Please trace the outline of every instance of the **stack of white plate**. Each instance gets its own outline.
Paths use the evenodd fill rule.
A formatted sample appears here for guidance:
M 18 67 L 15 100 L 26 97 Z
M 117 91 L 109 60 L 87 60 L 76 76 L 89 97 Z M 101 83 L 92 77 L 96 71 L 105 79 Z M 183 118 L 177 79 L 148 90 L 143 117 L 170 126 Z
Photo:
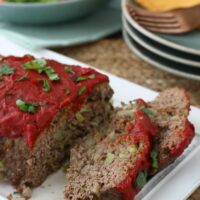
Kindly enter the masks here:
M 200 30 L 195 31 L 185 34 L 178 35 L 174 35 L 154 33 L 147 30 L 139 25 L 131 16 L 128 11 L 127 6 L 127 2 L 131 0 L 122 0 L 123 20 L 123 30 L 124 38 L 130 49 L 136 53 L 140 57 L 147 62 L 158 68 L 177 75 L 189 78 L 200 80 Z

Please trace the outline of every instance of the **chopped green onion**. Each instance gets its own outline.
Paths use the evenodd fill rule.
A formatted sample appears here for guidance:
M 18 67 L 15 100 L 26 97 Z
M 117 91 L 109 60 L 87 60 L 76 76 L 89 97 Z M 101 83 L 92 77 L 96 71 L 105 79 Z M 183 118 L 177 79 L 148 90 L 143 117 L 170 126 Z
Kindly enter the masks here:
M 24 64 L 23 67 L 24 69 L 37 70 L 38 70 L 38 73 L 42 73 L 42 72 L 46 73 L 46 74 L 49 78 L 51 80 L 59 80 L 59 76 L 58 75 L 52 67 L 47 66 L 46 67 L 47 63 L 44 59 L 37 59 L 30 61 Z
M 75 74 L 75 73 L 72 69 L 68 67 L 64 67 L 64 71 L 68 73 Z
M 36 70 L 44 68 L 47 64 L 46 60 L 42 59 L 36 59 L 31 61 L 30 61 L 24 64 L 23 63 L 23 68 L 26 69 Z
M 108 164 L 110 164 L 114 161 L 115 155 L 112 153 L 107 153 L 106 160 L 104 161 Z
M 154 168 L 158 168 L 158 153 L 157 152 L 153 150 L 151 153 L 151 156 L 150 154 L 152 161 L 152 167 Z
M 4 80 L 2 76 L 0 76 L 0 81 L 3 81 Z
M 85 86 L 83 86 L 79 89 L 78 94 L 80 96 L 86 91 L 87 87 Z
M 25 74 L 25 75 L 19 78 L 15 79 L 17 81 L 23 81 L 28 79 L 28 74 Z
M 147 179 L 147 173 L 143 172 L 140 172 L 137 176 L 136 180 L 136 184 L 138 188 L 140 188 L 144 187 L 145 183 L 146 185 Z
M 14 73 L 14 69 L 7 65 L 8 64 L 3 64 L 0 69 L 0 75 L 10 75 Z
M 143 106 L 140 107 L 141 111 L 142 109 L 144 113 L 145 112 L 148 116 L 153 116 L 154 115 L 152 111 L 151 110 L 147 108 L 143 105 Z
M 132 146 L 128 146 L 128 150 L 130 153 L 135 154 L 137 152 L 137 148 L 136 145 L 130 145 Z
M 21 195 L 19 192 L 14 191 L 12 195 L 15 199 L 16 198 L 19 197 L 20 199 Z
M 47 79 L 41 79 L 38 81 L 42 81 L 43 85 L 43 91 L 45 92 L 49 92 L 51 89 L 51 87 Z
M 89 79 L 95 79 L 96 75 L 95 77 L 95 74 L 91 74 L 89 77 Z
M 38 70 L 39 73 L 45 72 L 51 81 L 52 80 L 59 80 L 60 79 L 58 75 L 53 68 L 49 67 L 45 67 L 43 68 Z
M 78 122 L 82 123 L 84 120 L 84 118 L 80 112 L 77 112 L 75 115 L 76 118 Z
M 43 105 L 43 103 L 39 103 L 25 102 L 19 99 L 16 101 L 16 105 L 20 108 L 19 109 L 24 112 L 35 113 L 37 107 Z
M 76 82 L 80 82 L 86 80 L 86 77 L 84 76 L 80 76 L 76 78 Z
M 18 192 L 14 191 L 13 194 L 16 195 L 21 194 Z

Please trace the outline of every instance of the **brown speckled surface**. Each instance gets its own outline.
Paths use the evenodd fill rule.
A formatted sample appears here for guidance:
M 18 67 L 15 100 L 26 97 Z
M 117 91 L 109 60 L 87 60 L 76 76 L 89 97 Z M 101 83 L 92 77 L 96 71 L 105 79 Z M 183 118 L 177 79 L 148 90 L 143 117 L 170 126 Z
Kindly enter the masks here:
M 56 50 L 59 52 L 68 56 L 89 64 L 129 80 L 155 90 L 160 91 L 166 88 L 174 86 L 184 87 L 189 91 L 191 98 L 192 104 L 200 107 L 200 81 L 196 81 L 178 77 L 165 72 L 159 70 L 146 63 L 140 59 L 129 50 L 126 45 L 122 39 L 109 39 L 105 40 L 102 40 L 98 42 L 94 43 L 66 49 L 62 49 Z M 200 200 L 200 188 L 188 199 L 189 200 Z

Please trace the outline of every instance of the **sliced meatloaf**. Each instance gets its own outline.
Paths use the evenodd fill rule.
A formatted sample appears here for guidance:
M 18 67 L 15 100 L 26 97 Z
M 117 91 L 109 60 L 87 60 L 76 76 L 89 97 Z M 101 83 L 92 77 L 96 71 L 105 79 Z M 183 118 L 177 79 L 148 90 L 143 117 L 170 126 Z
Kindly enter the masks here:
M 79 142 L 81 143 L 71 150 L 70 168 L 67 173 L 67 185 L 65 191 L 65 198 L 68 200 L 91 200 L 95 199 L 108 200 L 118 199 L 121 200 L 132 200 L 139 190 L 145 183 L 146 179 L 174 161 L 184 150 L 190 143 L 194 135 L 194 126 L 187 120 L 188 116 L 190 104 L 188 95 L 184 90 L 177 88 L 172 88 L 160 93 L 160 94 L 154 101 L 146 103 L 141 98 L 127 104 L 123 104 L 120 108 L 117 108 L 111 124 L 107 131 L 99 137 L 99 135 L 91 135 Z M 104 139 L 100 138 L 108 133 L 111 133 Z M 142 140 L 148 141 L 143 144 Z
M 144 101 L 140 99 L 134 101 L 127 105 L 123 105 L 122 107 L 117 109 L 117 116 L 119 123 L 121 127 L 117 127 L 119 131 L 126 125 L 128 120 L 133 117 L 132 112 L 135 112 L 135 110 L 138 106 L 148 114 L 155 123 L 158 129 L 158 133 L 155 138 L 154 136 L 152 153 L 151 157 L 158 159 L 158 163 L 152 169 L 152 174 L 157 172 L 171 163 L 179 156 L 180 156 L 191 142 L 194 136 L 194 126 L 189 122 L 188 118 L 190 107 L 190 100 L 188 95 L 184 89 L 176 88 L 172 88 L 164 91 L 159 94 L 157 98 L 153 101 L 146 103 L 146 108 L 144 108 Z
M 133 113 L 134 119 L 128 121 L 128 125 L 119 131 L 117 124 L 118 122 L 114 120 L 113 124 L 103 134 L 98 132 L 94 135 L 90 135 L 81 140 L 80 143 L 71 150 L 70 167 L 67 172 L 67 185 L 65 191 L 65 196 L 66 200 L 91 200 L 95 199 L 112 200 L 132 200 L 141 188 L 145 184 L 148 170 L 150 166 L 149 160 L 151 145 L 151 141 L 152 135 L 155 135 L 157 130 L 149 117 L 140 109 Z M 103 135 L 108 135 L 106 136 L 102 138 Z
M 109 81 L 107 76 L 103 75 L 92 69 L 65 65 L 52 60 L 38 59 L 28 55 L 23 57 L 14 57 L 12 56 L 3 58 L 0 62 L 0 160 L 0 180 L 8 180 L 16 186 L 22 186 L 26 185 L 32 187 L 40 185 L 45 180 L 47 176 L 61 167 L 64 161 L 68 160 L 69 149 L 71 145 L 75 143 L 77 138 L 96 131 L 99 127 L 103 128 L 109 121 L 113 109 L 109 101 L 112 96 L 113 92 L 109 85 Z
M 158 168 L 151 171 L 154 173 L 168 165 L 172 162 L 179 156 L 180 156 L 191 142 L 195 134 L 194 130 L 194 126 L 189 122 L 188 118 L 190 107 L 190 100 L 188 95 L 184 89 L 172 88 L 173 89 L 168 89 L 163 92 L 161 92 L 159 96 L 153 101 L 148 104 L 150 108 L 154 114 L 154 120 L 158 127 L 159 133 L 155 139 L 153 147 L 155 152 L 157 152 L 158 156 Z

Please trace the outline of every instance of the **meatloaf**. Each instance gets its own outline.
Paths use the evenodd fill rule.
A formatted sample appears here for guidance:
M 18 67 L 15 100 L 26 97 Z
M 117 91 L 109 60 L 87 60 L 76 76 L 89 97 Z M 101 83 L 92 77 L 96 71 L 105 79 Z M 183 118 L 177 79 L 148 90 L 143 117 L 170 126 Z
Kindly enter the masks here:
M 87 136 L 83 139 L 71 150 L 70 167 L 67 172 L 67 185 L 65 191 L 65 196 L 66 200 L 95 200 L 99 199 L 108 200 L 132 200 L 145 183 L 147 177 L 147 173 L 150 166 L 149 160 L 152 136 L 156 134 L 157 130 L 155 125 L 145 112 L 139 109 L 134 113 L 131 114 L 134 115 L 134 119 L 128 121 L 128 126 L 123 129 L 120 134 L 116 125 L 117 121 L 113 122 L 112 129 L 110 126 L 104 134 L 97 132 L 93 135 Z
M 157 157 L 158 161 L 157 165 L 152 168 L 151 173 L 153 174 L 159 171 L 171 163 L 179 156 L 180 156 L 191 142 L 194 136 L 194 126 L 189 122 L 188 118 L 190 107 L 190 101 L 189 97 L 187 93 L 184 89 L 176 88 L 170 88 L 160 93 L 157 98 L 153 101 L 146 103 L 147 108 L 144 108 L 144 102 L 142 99 L 138 99 L 128 105 L 124 105 L 118 109 L 117 115 L 120 122 L 121 127 L 117 127 L 119 129 L 127 124 L 127 119 L 133 118 L 132 112 L 135 112 L 136 107 L 139 106 L 148 114 L 155 123 L 158 129 L 158 133 L 155 138 L 154 136 L 152 153 L 151 157 Z
M 32 187 L 38 186 L 45 180 L 47 176 L 61 167 L 64 161 L 68 160 L 69 150 L 70 146 L 75 143 L 77 138 L 96 131 L 100 126 L 103 131 L 105 125 L 108 123 L 113 109 L 110 102 L 113 92 L 109 85 L 109 81 L 108 77 L 99 73 L 94 69 L 65 65 L 52 60 L 37 59 L 29 55 L 22 57 L 3 57 L 0 61 L 0 181 L 5 180 L 9 181 L 14 185 L 19 187 L 24 185 Z
M 70 166 L 67 173 L 67 183 L 65 191 L 65 196 L 66 200 L 91 200 L 95 199 L 108 200 L 132 200 L 137 193 L 151 176 L 175 160 L 191 142 L 194 135 L 194 126 L 187 120 L 188 116 L 190 104 L 188 95 L 184 90 L 177 88 L 174 88 L 163 91 L 154 101 L 147 103 L 141 99 L 137 99 L 129 104 L 124 104 L 119 108 L 116 109 L 115 115 L 113 115 L 112 122 L 107 130 L 110 134 L 101 140 L 98 134 L 88 136 L 84 139 L 75 147 L 71 151 Z M 102 138 L 105 134 L 100 134 Z M 143 148 L 147 149 L 145 152 Z
M 188 117 L 190 109 L 190 99 L 187 93 L 184 89 L 176 88 L 172 88 L 161 92 L 159 96 L 153 101 L 148 104 L 150 108 L 154 114 L 154 120 L 158 127 L 159 133 L 155 139 L 153 144 L 154 150 L 158 155 L 158 168 L 153 170 L 152 169 L 152 174 L 157 172 L 171 163 L 179 156 L 181 155 L 191 142 L 195 134 L 194 127 L 189 121 Z

